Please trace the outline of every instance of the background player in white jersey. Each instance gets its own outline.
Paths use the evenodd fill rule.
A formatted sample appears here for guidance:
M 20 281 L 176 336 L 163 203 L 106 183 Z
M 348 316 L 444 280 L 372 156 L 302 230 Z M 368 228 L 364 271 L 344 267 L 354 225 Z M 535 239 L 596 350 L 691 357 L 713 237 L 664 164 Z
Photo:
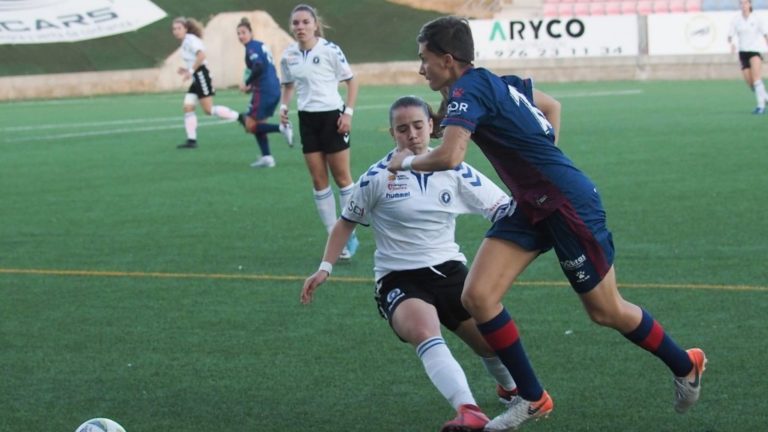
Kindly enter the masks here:
M 758 17 L 752 13 L 753 10 L 751 0 L 740 0 L 741 13 L 732 21 L 728 37 L 733 52 L 737 51 L 737 47 L 734 42 L 734 38 L 738 39 L 738 54 L 743 76 L 747 85 L 755 94 L 757 105 L 752 114 L 765 114 L 765 105 L 768 100 L 768 95 L 762 80 L 762 57 L 761 53 L 764 49 L 763 38 L 768 44 L 768 30 Z
M 178 40 L 182 41 L 181 50 L 182 59 L 185 63 L 185 67 L 179 67 L 178 72 L 185 80 L 192 79 L 192 83 L 187 92 L 184 99 L 183 109 L 185 114 L 184 121 L 187 137 L 186 142 L 176 147 L 183 149 L 197 148 L 197 127 L 198 123 L 195 108 L 198 102 L 207 115 L 215 115 L 223 119 L 234 120 L 238 119 L 238 113 L 227 107 L 213 104 L 214 89 L 211 74 L 207 67 L 205 48 L 202 41 L 203 29 L 202 24 L 195 19 L 183 17 L 177 17 L 172 24 L 172 33 Z
M 283 53 L 281 61 L 282 85 L 281 123 L 288 124 L 288 105 L 295 91 L 298 95 L 299 126 L 304 158 L 312 179 L 315 203 L 321 220 L 329 233 L 336 220 L 336 201 L 329 182 L 329 169 L 339 190 L 340 208 L 345 208 L 354 185 L 350 169 L 350 135 L 353 109 L 357 96 L 358 86 L 347 60 L 339 47 L 323 38 L 323 24 L 315 9 L 305 4 L 295 6 L 290 16 L 290 27 L 297 42 L 290 44 Z M 351 258 L 358 246 L 358 241 L 354 233 L 341 256 L 345 259 Z M 343 101 L 338 89 L 340 81 L 348 86 L 346 101 Z
M 497 382 L 497 393 L 502 399 L 511 400 L 516 393 L 516 386 L 511 376 L 479 332 L 473 320 L 461 304 L 461 292 L 467 272 L 466 259 L 455 240 L 455 218 L 460 214 L 472 213 L 481 214 L 493 221 L 506 217 L 515 211 L 515 202 L 489 179 L 469 165 L 462 163 L 455 170 L 436 172 L 405 171 L 392 176 L 385 168 L 394 151 L 384 158 L 370 167 L 357 183 L 350 201 L 331 231 L 320 268 L 305 281 L 301 295 L 301 303 L 310 303 L 318 286 L 326 281 L 341 250 L 357 224 L 370 225 L 373 229 L 376 245 L 374 258 L 376 285 L 376 298 L 380 313 L 387 319 L 398 337 L 414 346 L 432 383 L 458 412 L 457 417 L 443 426 L 442 431 L 481 431 L 489 420 L 477 406 L 463 371 L 452 355 L 441 335 L 440 324 L 454 332 L 481 357 L 487 369 Z M 426 154 L 433 125 L 427 104 L 417 96 L 406 96 L 397 100 L 390 109 L 390 130 L 399 151 L 407 149 L 417 154 Z

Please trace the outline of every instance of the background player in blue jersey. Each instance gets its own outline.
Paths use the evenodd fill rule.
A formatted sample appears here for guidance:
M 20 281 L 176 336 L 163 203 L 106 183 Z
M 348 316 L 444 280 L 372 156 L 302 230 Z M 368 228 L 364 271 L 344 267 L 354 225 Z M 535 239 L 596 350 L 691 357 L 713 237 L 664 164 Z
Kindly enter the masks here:
M 354 185 L 350 167 L 350 137 L 353 113 L 358 91 L 358 85 L 347 59 L 339 46 L 323 38 L 323 22 L 314 7 L 300 3 L 291 12 L 289 25 L 296 40 L 285 49 L 281 58 L 282 90 L 280 114 L 282 123 L 288 123 L 288 105 L 295 92 L 297 96 L 299 128 L 304 158 L 312 180 L 314 201 L 322 223 L 329 233 L 337 219 L 336 200 L 330 185 L 329 171 L 339 191 L 340 209 L 345 208 Z M 349 259 L 354 255 L 359 243 L 354 233 L 342 254 L 342 259 Z M 342 99 L 339 89 L 340 82 L 347 86 L 346 100 Z
M 553 408 L 553 402 L 538 380 L 524 350 L 516 325 L 501 302 L 503 296 L 524 269 L 541 253 L 554 248 L 562 269 L 592 320 L 598 324 L 616 329 L 628 339 L 660 358 L 673 373 L 675 386 L 675 410 L 683 413 L 699 399 L 701 377 L 706 361 L 703 351 L 697 348 L 684 351 L 673 341 L 647 311 L 623 299 L 618 292 L 613 264 L 614 248 L 599 195 L 595 186 L 555 145 L 555 129 L 545 114 L 536 105 L 532 82 L 512 76 L 500 77 L 484 69 L 473 67 L 474 46 L 470 27 L 466 21 L 455 17 L 442 17 L 424 25 L 417 39 L 421 61 L 419 73 L 425 77 L 431 89 L 447 95 L 442 144 L 429 153 L 417 155 L 402 150 L 390 160 L 388 169 L 394 173 L 412 169 L 428 171 L 453 169 L 463 161 L 470 139 L 479 146 L 518 202 L 518 212 L 493 224 L 477 253 L 465 285 L 462 301 L 477 322 L 479 329 L 510 371 L 518 386 L 520 398 L 485 427 L 489 431 L 512 431 L 528 420 L 547 415 Z M 559 111 L 550 99 L 543 111 Z
M 197 148 L 197 129 L 198 123 L 195 109 L 198 102 L 207 115 L 212 115 L 229 120 L 235 120 L 239 117 L 237 112 L 225 106 L 213 105 L 213 97 L 215 93 L 212 76 L 207 66 L 205 47 L 202 41 L 203 31 L 202 24 L 195 19 L 183 17 L 173 19 L 172 32 L 175 37 L 182 42 L 181 47 L 181 55 L 186 67 L 179 67 L 177 71 L 186 81 L 191 78 L 192 82 L 185 96 L 183 106 L 185 127 L 187 135 L 186 142 L 176 147 L 183 149 Z
M 275 161 L 271 153 L 267 134 L 281 131 L 289 146 L 293 145 L 292 141 L 293 136 L 290 122 L 283 124 L 273 124 L 265 122 L 269 117 L 273 116 L 279 102 L 281 90 L 271 52 L 268 46 L 262 42 L 254 39 L 250 22 L 247 18 L 243 17 L 237 27 L 237 35 L 239 40 L 245 47 L 245 60 L 246 68 L 243 83 L 239 85 L 242 92 L 251 93 L 251 99 L 248 110 L 245 114 L 241 114 L 239 119 L 247 131 L 254 134 L 262 154 L 261 158 L 250 165 L 255 168 L 270 168 L 275 166 Z
M 488 419 L 477 406 L 461 367 L 451 354 L 441 334 L 441 323 L 467 343 L 481 358 L 486 368 L 497 382 L 497 393 L 506 403 L 515 397 L 515 384 L 507 370 L 483 338 L 460 299 L 464 281 L 467 274 L 466 260 L 455 241 L 455 217 L 464 213 L 482 214 L 492 221 L 504 218 L 515 211 L 515 204 L 506 193 L 471 166 L 462 163 L 457 170 L 434 172 L 402 172 L 392 176 L 386 169 L 386 160 L 393 155 L 390 151 L 385 158 L 372 165 L 357 181 L 351 200 L 331 231 L 320 269 L 305 281 L 301 296 L 302 303 L 310 303 L 318 286 L 326 281 L 338 256 L 358 223 L 371 226 L 376 240 L 374 263 L 377 282 L 375 296 L 380 312 L 388 321 L 399 338 L 413 346 L 433 384 L 457 411 L 457 417 L 443 425 L 442 431 L 482 431 Z M 407 96 L 396 100 L 390 109 L 390 131 L 399 150 L 408 149 L 416 154 L 427 153 L 433 126 L 428 105 L 419 97 Z

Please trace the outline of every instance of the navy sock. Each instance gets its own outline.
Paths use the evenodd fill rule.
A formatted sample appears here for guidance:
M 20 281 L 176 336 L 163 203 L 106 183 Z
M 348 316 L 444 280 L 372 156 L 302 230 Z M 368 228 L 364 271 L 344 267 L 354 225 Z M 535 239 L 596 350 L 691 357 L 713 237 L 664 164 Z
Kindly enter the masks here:
M 269 143 L 267 136 L 265 133 L 257 133 L 255 136 L 260 149 L 263 156 L 269 156 L 271 155 Z
M 483 336 L 510 372 L 517 385 L 520 397 L 529 401 L 537 401 L 543 396 L 543 389 L 537 378 L 526 354 L 516 326 L 507 311 L 503 309 L 496 317 L 485 323 L 476 325 Z
M 692 370 L 693 365 L 686 351 L 680 348 L 671 337 L 668 336 L 662 327 L 647 311 L 643 309 L 641 322 L 636 329 L 623 335 L 628 339 L 637 345 L 652 353 L 664 362 L 676 377 L 685 376 Z
M 276 124 L 260 123 L 256 125 L 255 134 L 266 134 L 270 133 L 279 132 L 279 125 Z

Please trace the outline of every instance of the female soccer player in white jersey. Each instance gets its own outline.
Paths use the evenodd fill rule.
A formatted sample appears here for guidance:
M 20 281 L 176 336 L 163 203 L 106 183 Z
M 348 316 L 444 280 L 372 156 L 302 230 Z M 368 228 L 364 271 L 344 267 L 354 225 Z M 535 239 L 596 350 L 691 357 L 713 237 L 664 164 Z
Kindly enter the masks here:
M 339 47 L 323 38 L 323 24 L 315 8 L 301 3 L 293 9 L 290 18 L 290 27 L 296 41 L 286 48 L 281 59 L 282 86 L 281 123 L 288 125 L 288 105 L 295 91 L 298 95 L 299 129 L 305 161 L 312 179 L 315 203 L 321 220 L 329 233 L 336 220 L 336 201 L 329 182 L 329 169 L 339 190 L 340 208 L 345 208 L 354 185 L 350 169 L 350 137 L 353 109 L 358 94 L 358 86 L 345 56 Z M 347 260 L 354 254 L 359 242 L 353 233 L 342 257 Z M 346 101 L 343 101 L 338 89 L 339 82 L 343 82 L 348 86 Z
M 403 172 L 452 170 L 464 160 L 470 140 L 478 145 L 517 201 L 518 211 L 494 222 L 476 254 L 462 294 L 462 302 L 477 323 L 479 329 L 516 381 L 519 395 L 507 410 L 485 425 L 488 432 L 516 431 L 524 422 L 548 415 L 554 408 L 553 400 L 541 385 L 527 356 L 516 324 L 502 302 L 503 297 L 522 272 L 541 254 L 553 248 L 562 270 L 592 321 L 620 332 L 625 338 L 656 356 L 672 371 L 675 387 L 675 411 L 686 412 L 699 398 L 706 357 L 701 349 L 682 350 L 648 311 L 624 299 L 619 292 L 613 263 L 615 250 L 597 187 L 555 144 L 555 135 L 560 117 L 560 103 L 545 94 L 537 94 L 532 81 L 514 76 L 499 76 L 486 69 L 474 66 L 474 43 L 469 22 L 458 17 L 443 17 L 424 24 L 417 38 L 420 63 L 419 73 L 425 77 L 431 90 L 440 91 L 447 97 L 442 143 L 430 152 L 411 156 L 407 150 L 394 154 L 386 168 L 398 177 Z M 580 361 L 577 367 L 589 367 Z
M 732 52 L 737 51 L 737 47 L 734 42 L 734 38 L 738 39 L 738 53 L 742 73 L 747 86 L 754 92 L 757 104 L 752 114 L 764 114 L 766 102 L 768 102 L 768 97 L 762 79 L 762 57 L 761 53 L 765 48 L 762 39 L 768 42 L 768 31 L 762 22 L 753 12 L 751 0 L 740 0 L 741 13 L 732 21 L 728 37 L 728 41 L 731 45 Z
M 305 304 L 311 302 L 318 286 L 326 281 L 338 256 L 357 224 L 372 227 L 376 245 L 374 264 L 376 283 L 375 296 L 380 313 L 387 320 L 398 337 L 414 347 L 431 381 L 457 412 L 456 418 L 446 423 L 440 431 L 482 431 L 488 419 L 478 407 L 468 385 L 464 372 L 452 355 L 441 335 L 440 323 L 456 334 L 480 356 L 488 371 L 497 382 L 497 395 L 507 401 L 514 398 L 516 386 L 509 373 L 480 334 L 473 320 L 461 304 L 461 292 L 467 272 L 466 259 L 455 240 L 455 220 L 458 214 L 479 213 L 494 222 L 515 212 L 515 202 L 484 175 L 463 162 L 455 170 L 436 172 L 405 171 L 392 176 L 386 169 L 387 163 L 395 151 L 409 150 L 415 154 L 426 154 L 433 125 L 427 104 L 416 96 L 406 96 L 396 100 L 390 109 L 390 130 L 397 147 L 368 169 L 355 185 L 351 200 L 331 231 L 320 268 L 304 282 L 300 301 Z
M 223 119 L 234 120 L 238 119 L 238 113 L 227 107 L 213 104 L 214 89 L 211 74 L 207 67 L 205 48 L 202 41 L 203 29 L 202 24 L 193 18 L 179 17 L 172 22 L 172 33 L 178 40 L 182 41 L 181 50 L 182 59 L 185 63 L 185 67 L 179 67 L 177 72 L 186 80 L 191 78 L 192 82 L 185 96 L 183 106 L 184 114 L 184 121 L 187 137 L 186 142 L 176 147 L 183 149 L 197 148 L 197 127 L 198 123 L 195 111 L 196 104 L 199 103 L 207 115 L 215 115 Z
M 293 134 L 291 124 L 273 124 L 267 123 L 267 118 L 272 117 L 280 99 L 280 84 L 269 47 L 264 43 L 253 38 L 252 28 L 249 20 L 243 17 L 237 27 L 237 35 L 239 40 L 245 47 L 245 60 L 246 68 L 243 81 L 240 85 L 240 90 L 251 95 L 251 99 L 248 110 L 238 118 L 248 132 L 253 133 L 263 156 L 250 165 L 255 168 L 270 168 L 275 166 L 275 160 L 271 153 L 267 133 L 281 132 L 287 141 L 288 145 L 292 147 Z

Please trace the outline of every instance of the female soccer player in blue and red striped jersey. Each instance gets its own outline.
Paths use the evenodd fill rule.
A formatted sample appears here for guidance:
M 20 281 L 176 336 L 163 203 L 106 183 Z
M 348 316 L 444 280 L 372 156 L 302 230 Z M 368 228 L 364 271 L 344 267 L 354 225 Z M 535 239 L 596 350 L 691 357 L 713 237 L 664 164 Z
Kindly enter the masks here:
M 526 267 L 543 252 L 554 248 L 562 269 L 592 320 L 597 323 L 617 330 L 629 340 L 654 354 L 668 366 L 676 379 L 675 410 L 683 413 L 698 400 L 701 376 L 706 360 L 702 350 L 695 348 L 685 351 L 677 345 L 647 311 L 623 299 L 618 290 L 613 264 L 614 247 L 599 194 L 595 185 L 555 144 L 555 132 L 559 128 L 560 106 L 556 100 L 534 89 L 531 81 L 512 76 L 500 77 L 485 69 L 474 67 L 474 44 L 467 20 L 444 16 L 424 25 L 417 39 L 421 61 L 419 73 L 425 77 L 433 91 L 442 91 L 447 98 L 442 143 L 431 152 L 418 155 L 403 151 L 393 156 L 387 168 L 393 172 L 405 170 L 432 171 L 453 169 L 463 161 L 470 139 L 479 146 L 518 202 L 518 212 L 494 223 L 477 253 L 464 287 L 462 301 L 476 321 L 481 332 L 510 371 L 518 386 L 520 399 L 486 426 L 486 431 L 512 431 L 528 420 L 548 415 L 554 406 L 551 398 L 541 386 L 527 357 L 514 321 L 501 303 L 504 294 Z
M 241 91 L 252 94 L 248 111 L 239 118 L 248 132 L 254 134 L 261 151 L 262 157 L 250 165 L 255 168 L 270 168 L 275 166 L 275 161 L 271 153 L 267 134 L 281 131 L 289 146 L 293 145 L 291 124 L 277 124 L 267 123 L 267 119 L 273 116 L 280 100 L 281 90 L 270 48 L 262 42 L 254 39 L 250 21 L 243 17 L 237 27 L 237 35 L 239 40 L 245 47 L 245 59 L 246 69 L 243 82 L 240 86 Z

